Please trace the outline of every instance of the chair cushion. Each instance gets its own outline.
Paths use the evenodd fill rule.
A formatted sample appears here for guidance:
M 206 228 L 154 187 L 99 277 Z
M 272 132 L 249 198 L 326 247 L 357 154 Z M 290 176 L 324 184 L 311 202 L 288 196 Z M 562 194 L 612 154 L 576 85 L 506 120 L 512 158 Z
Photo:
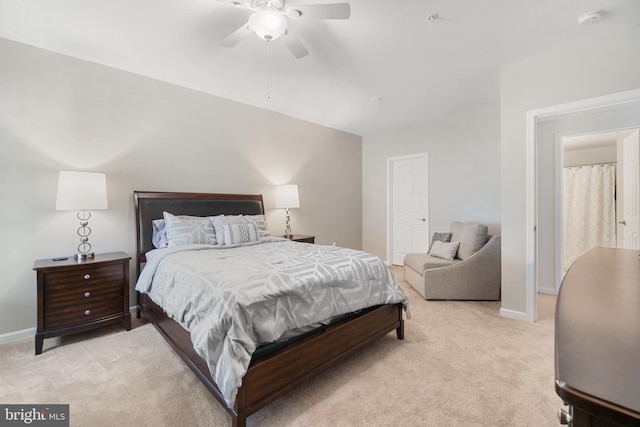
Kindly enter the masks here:
M 465 224 L 461 222 L 452 222 L 450 230 L 452 234 L 451 241 L 456 241 L 460 242 L 457 254 L 457 258 L 461 260 L 467 259 L 480 249 L 487 243 L 488 237 L 488 229 L 487 225 L 469 223 Z
M 412 269 L 422 275 L 425 270 L 433 268 L 445 267 L 446 266 L 456 264 L 460 260 L 448 260 L 431 256 L 425 253 L 409 253 L 405 255 L 404 264 Z

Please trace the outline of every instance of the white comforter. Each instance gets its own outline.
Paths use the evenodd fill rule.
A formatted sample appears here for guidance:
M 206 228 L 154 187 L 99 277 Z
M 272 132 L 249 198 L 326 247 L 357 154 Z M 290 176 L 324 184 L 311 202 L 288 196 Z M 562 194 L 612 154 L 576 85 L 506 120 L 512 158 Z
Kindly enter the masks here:
M 336 247 L 291 242 L 286 240 L 265 239 L 259 244 L 229 248 L 206 245 L 190 245 L 151 251 L 147 256 L 147 263 L 136 285 L 136 290 L 146 293 L 174 319 L 190 332 L 193 345 L 198 354 L 207 362 L 212 375 L 228 404 L 232 406 L 254 350 L 261 344 L 277 340 L 286 331 L 324 321 L 338 315 L 380 304 L 399 303 L 407 304 L 406 298 L 386 264 L 376 256 L 365 252 Z

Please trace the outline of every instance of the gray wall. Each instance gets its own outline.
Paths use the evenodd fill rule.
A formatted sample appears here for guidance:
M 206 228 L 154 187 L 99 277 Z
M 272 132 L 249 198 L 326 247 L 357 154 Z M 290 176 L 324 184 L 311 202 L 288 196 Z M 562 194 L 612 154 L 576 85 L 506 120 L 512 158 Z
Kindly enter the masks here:
M 299 185 L 301 208 L 291 210 L 293 232 L 317 235 L 317 242 L 360 248 L 362 240 L 362 178 L 361 137 L 117 70 L 0 39 L 0 228 L 5 248 L 0 259 L 0 339 L 29 333 L 36 324 L 36 293 L 35 274 L 32 270 L 34 259 L 74 254 L 78 241 L 76 231 L 78 223 L 74 212 L 54 211 L 58 170 L 93 170 L 107 173 L 109 210 L 93 212 L 91 242 L 96 252 L 125 251 L 133 255 L 135 248 L 132 190 L 263 193 L 271 232 L 280 235 L 284 230 L 284 211 L 274 209 L 274 184 L 295 183 Z
M 640 88 L 640 57 L 638 53 L 638 41 L 640 37 L 640 27 L 636 26 L 624 31 L 616 32 L 589 42 L 560 49 L 504 67 L 501 71 L 500 85 L 501 101 L 501 146 L 502 260 L 502 308 L 516 314 L 526 314 L 526 270 L 532 266 L 527 265 L 525 241 L 526 234 L 526 152 L 526 117 L 527 111 Z M 552 171 L 555 165 L 539 165 L 543 174 L 546 169 Z
M 473 221 L 488 224 L 490 234 L 500 234 L 500 147 L 498 94 L 496 81 L 495 99 L 483 110 L 461 113 L 447 121 L 438 121 L 415 128 L 383 134 L 365 136 L 363 143 L 363 249 L 386 259 L 387 255 L 387 243 L 386 239 L 387 221 L 386 195 L 387 187 L 386 158 L 426 152 L 429 154 L 429 233 L 448 230 L 452 221 Z

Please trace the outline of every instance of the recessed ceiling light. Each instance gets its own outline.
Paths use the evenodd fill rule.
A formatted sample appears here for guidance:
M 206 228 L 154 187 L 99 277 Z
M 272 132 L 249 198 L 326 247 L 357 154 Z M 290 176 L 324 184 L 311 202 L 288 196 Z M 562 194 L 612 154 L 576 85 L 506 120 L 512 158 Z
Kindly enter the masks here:
M 429 14 L 426 19 L 430 22 L 432 23 L 436 21 L 439 17 L 437 13 L 431 13 L 433 14 Z
M 582 15 L 578 18 L 578 23 L 581 25 L 587 25 L 595 23 L 600 21 L 604 18 L 605 14 L 605 12 L 601 10 L 596 11 L 588 12 Z

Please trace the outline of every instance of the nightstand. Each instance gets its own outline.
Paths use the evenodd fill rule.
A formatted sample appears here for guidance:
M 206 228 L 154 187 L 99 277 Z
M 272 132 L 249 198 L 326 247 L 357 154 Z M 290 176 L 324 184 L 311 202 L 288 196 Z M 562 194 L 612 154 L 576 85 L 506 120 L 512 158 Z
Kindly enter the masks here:
M 33 268 L 37 273 L 37 331 L 35 339 L 35 355 L 41 354 L 44 339 L 93 329 L 122 321 L 127 331 L 131 329 L 131 316 L 129 310 L 129 255 L 123 252 L 96 254 L 94 258 L 76 262 L 72 255 L 67 260 L 55 261 L 51 259 L 37 260 Z
M 296 234 L 295 234 L 290 237 L 285 236 L 281 236 L 287 238 L 288 238 L 293 241 L 305 243 L 309 243 L 313 244 L 315 241 L 315 236 Z

